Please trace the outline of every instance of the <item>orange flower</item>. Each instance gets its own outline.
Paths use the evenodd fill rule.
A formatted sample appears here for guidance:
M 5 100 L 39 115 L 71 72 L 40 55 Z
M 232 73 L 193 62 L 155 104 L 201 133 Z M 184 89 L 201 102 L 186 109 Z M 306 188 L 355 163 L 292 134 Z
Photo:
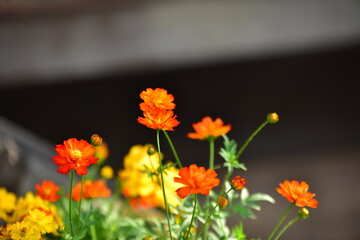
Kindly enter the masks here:
M 195 131 L 195 132 L 190 133 L 189 132 L 187 136 L 192 139 L 196 139 L 203 140 L 210 138 L 216 138 L 224 134 L 228 133 L 231 129 L 231 125 L 225 125 L 224 127 L 223 121 L 219 118 L 218 118 L 214 121 L 208 116 L 207 116 L 203 118 L 201 122 L 195 123 L 192 125 Z
M 173 181 L 187 185 L 184 187 L 182 187 L 176 190 L 179 197 L 183 199 L 190 194 L 195 194 L 200 193 L 208 196 L 210 190 L 214 187 L 218 186 L 220 184 L 220 180 L 217 178 L 217 174 L 214 170 L 210 169 L 207 170 L 203 167 L 199 167 L 195 164 L 193 164 L 188 167 L 183 167 L 179 172 L 179 176 L 182 178 L 175 177 Z
M 143 113 L 145 117 L 146 118 L 138 117 L 138 122 L 150 128 L 155 129 L 160 129 L 170 131 L 174 131 L 174 127 L 179 126 L 180 122 L 176 120 L 176 114 L 175 117 L 173 111 L 161 109 L 157 109 L 155 110 L 150 111 L 146 111 Z
M 144 91 L 140 93 L 140 98 L 145 101 L 144 102 L 140 104 L 140 109 L 145 112 L 146 111 L 150 111 L 156 109 L 161 109 L 170 110 L 175 109 L 174 97 L 172 94 L 167 94 L 167 90 L 160 88 L 156 88 L 154 91 L 152 88 L 148 88 Z
M 305 207 L 307 206 L 312 208 L 316 208 L 318 205 L 318 201 L 312 198 L 316 195 L 315 194 L 308 192 L 309 186 L 306 182 L 303 181 L 299 183 L 298 181 L 294 180 L 290 181 L 286 180 L 284 182 L 279 184 L 281 188 L 276 189 L 278 193 L 279 193 L 285 198 L 289 201 L 296 204 L 296 206 L 301 207 Z
M 247 182 L 246 182 L 245 178 L 241 178 L 240 176 L 237 176 L 233 178 L 231 182 L 231 185 L 234 190 L 240 190 L 244 188 Z
M 84 183 L 82 197 L 84 199 L 102 197 L 108 197 L 111 195 L 111 191 L 102 180 L 92 181 L 87 179 Z M 80 199 L 81 186 L 81 182 L 78 182 L 72 191 L 72 197 L 75 201 L 79 201 Z
M 47 181 L 43 180 L 41 185 L 36 184 L 37 195 L 41 197 L 43 200 L 47 200 L 51 202 L 54 202 L 60 198 L 60 195 L 57 194 L 58 190 L 59 192 L 59 187 L 51 181 Z
M 78 140 L 74 138 L 69 138 L 71 139 L 66 140 L 62 146 L 62 144 L 56 145 L 55 151 L 59 154 L 57 156 L 53 157 L 54 163 L 60 166 L 57 171 L 63 174 L 68 174 L 71 169 L 75 169 L 76 173 L 79 175 L 86 175 L 87 171 L 86 167 L 87 167 L 91 164 L 96 164 L 98 159 L 94 156 L 95 150 L 93 146 L 84 140 Z

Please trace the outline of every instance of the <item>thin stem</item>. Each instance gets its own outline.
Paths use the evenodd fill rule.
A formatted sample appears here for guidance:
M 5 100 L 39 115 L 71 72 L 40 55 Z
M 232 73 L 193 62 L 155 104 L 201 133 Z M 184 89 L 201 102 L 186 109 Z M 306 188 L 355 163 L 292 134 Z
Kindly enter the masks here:
M 194 197 L 194 206 L 192 216 L 189 227 L 189 229 L 187 233 L 186 238 L 185 240 L 187 240 L 189 237 L 191 230 L 192 225 L 195 215 L 195 214 L 197 203 L 198 198 L 197 200 L 197 194 L 195 194 Z
M 166 197 L 164 182 L 163 172 L 163 168 L 161 156 L 160 141 L 159 132 L 160 128 L 159 130 L 158 128 L 156 136 L 157 138 L 157 146 L 159 155 L 160 171 L 161 180 L 161 184 L 163 195 L 164 202 L 165 206 L 167 220 L 169 231 L 170 239 L 172 239 L 172 233 L 171 229 L 169 212 L 169 208 Z
M 168 142 L 173 153 L 179 168 L 182 168 L 182 165 L 180 159 L 174 146 L 171 140 L 169 135 L 168 134 L 166 130 L 162 130 L 162 131 L 164 134 Z
M 241 147 L 237 153 L 236 155 L 236 159 L 240 159 L 239 158 L 242 154 L 248 145 L 259 132 L 270 122 L 266 121 L 263 123 L 252 133 Z M 224 183 L 229 180 L 229 178 L 232 174 L 233 170 L 229 171 L 226 172 L 228 173 L 226 173 L 223 181 Z M 226 185 L 223 185 L 220 191 L 220 193 L 224 191 L 224 186 Z
M 297 217 L 288 222 L 284 227 L 277 235 L 274 239 L 274 240 L 278 240 L 282 234 L 296 222 L 301 218 L 298 215 Z
M 236 158 L 237 159 L 239 158 L 248 145 L 259 132 L 268 124 L 268 121 L 266 121 L 260 125 L 250 136 L 242 146 L 237 153 Z
M 74 173 L 74 169 L 71 169 L 70 172 L 70 182 L 69 199 L 69 221 L 71 234 L 72 238 L 74 236 L 73 232 L 72 221 L 72 191 L 73 183 Z
M 295 204 L 296 203 L 291 203 L 291 204 L 287 210 L 285 212 L 282 217 L 277 224 L 270 235 L 267 240 L 271 240 L 274 235 L 283 222 L 286 218 L 289 213 Z
M 79 232 L 80 222 L 81 208 L 83 196 L 83 190 L 85 179 L 85 175 L 82 175 L 82 180 L 81 184 L 80 197 L 78 209 L 78 223 L 77 227 L 78 225 L 77 229 Z
M 93 240 L 97 240 L 97 236 L 96 232 L 95 225 L 92 224 L 90 227 L 91 235 L 91 239 Z
M 215 140 L 214 138 L 210 138 L 209 141 L 209 168 L 213 169 L 214 171 L 214 146 Z
M 215 206 L 213 208 L 206 220 L 199 232 L 196 234 L 195 239 L 195 240 L 199 237 L 206 227 L 214 212 L 217 207 L 218 207 L 219 203 L 218 201 Z M 224 197 L 232 190 L 234 189 L 231 188 L 223 194 L 222 197 Z

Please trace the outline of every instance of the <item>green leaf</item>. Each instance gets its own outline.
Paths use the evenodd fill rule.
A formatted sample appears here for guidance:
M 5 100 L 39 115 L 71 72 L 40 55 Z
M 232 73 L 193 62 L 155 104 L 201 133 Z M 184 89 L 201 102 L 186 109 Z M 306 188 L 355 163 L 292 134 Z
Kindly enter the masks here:
M 237 226 L 232 230 L 235 235 L 237 239 L 238 240 L 246 240 L 246 235 L 243 230 L 243 225 L 241 221 L 238 226 Z

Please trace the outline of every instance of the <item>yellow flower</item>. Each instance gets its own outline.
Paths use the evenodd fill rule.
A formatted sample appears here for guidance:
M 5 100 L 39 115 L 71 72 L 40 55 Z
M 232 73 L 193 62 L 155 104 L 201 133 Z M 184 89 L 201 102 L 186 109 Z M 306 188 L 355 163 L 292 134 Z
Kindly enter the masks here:
M 122 187 L 122 193 L 129 199 L 131 204 L 135 207 L 164 207 L 163 197 L 161 187 L 159 183 L 160 179 L 160 175 L 157 171 L 160 165 L 158 152 L 151 151 L 150 155 L 148 149 L 154 148 L 150 143 L 145 145 L 134 145 L 124 159 L 124 165 L 125 169 L 119 171 L 119 177 Z M 176 196 L 175 191 L 180 185 L 179 185 L 173 181 L 173 177 L 177 175 L 179 171 L 174 167 L 164 170 L 164 176 L 165 188 L 167 199 L 170 205 L 174 206 L 178 206 L 181 200 Z
M 10 214 L 15 208 L 16 199 L 16 195 L 13 193 L 9 192 L 4 188 L 0 188 L 0 219 L 2 219 L 6 222 L 8 222 L 9 219 L 8 214 Z
M 103 178 L 108 179 L 112 179 L 114 175 L 114 172 L 112 167 L 108 165 L 106 165 L 102 167 L 100 171 L 100 174 Z
M 32 225 L 27 223 L 23 221 L 19 222 L 17 222 L 8 226 L 7 228 L 8 228 L 11 235 L 11 239 L 16 240 L 37 240 L 41 239 L 41 232 L 36 230 Z
M 11 235 L 9 227 L 10 225 L 5 226 L 7 227 L 0 226 L 0 240 L 6 240 L 11 239 Z
M 97 146 L 95 146 L 95 158 L 96 156 L 99 160 L 98 159 L 98 164 L 100 164 L 100 165 L 107 159 L 109 155 L 109 151 L 108 146 L 106 143 L 107 142 L 102 142 L 102 144 Z
M 52 215 L 51 212 L 45 211 L 43 209 L 39 208 L 35 208 L 35 209 L 29 211 L 25 216 L 23 219 L 23 223 L 33 226 L 34 230 L 37 231 L 41 232 L 43 234 L 48 233 L 53 231 L 53 220 L 54 220 Z

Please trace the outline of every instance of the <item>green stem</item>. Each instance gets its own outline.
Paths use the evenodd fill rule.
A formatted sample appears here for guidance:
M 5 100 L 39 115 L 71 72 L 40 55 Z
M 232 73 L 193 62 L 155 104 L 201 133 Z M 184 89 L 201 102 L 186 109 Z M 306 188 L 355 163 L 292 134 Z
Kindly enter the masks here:
M 196 240 L 202 233 L 206 227 L 211 218 L 211 217 L 213 214 L 216 208 L 218 207 L 219 203 L 218 201 L 215 206 L 213 208 L 206 220 L 199 232 L 196 234 L 195 239 Z M 222 197 L 224 197 L 233 189 L 231 188 L 223 194 Z
M 91 235 L 91 239 L 93 240 L 97 240 L 97 236 L 96 232 L 95 225 L 92 224 L 90 227 Z
M 163 168 L 161 156 L 160 142 L 159 131 L 161 129 L 158 129 L 157 132 L 156 137 L 157 135 L 157 145 L 159 157 L 160 168 L 161 184 L 163 195 L 164 202 L 165 206 L 167 220 L 169 231 L 170 239 L 172 239 L 172 231 L 171 231 L 169 207 L 167 202 L 165 190 L 163 172 Z
M 77 227 L 78 225 L 77 230 L 79 231 L 80 226 L 80 222 L 81 208 L 83 196 L 83 190 L 85 179 L 85 175 L 82 175 L 82 180 L 81 184 L 80 197 L 78 209 L 78 223 Z
M 287 210 L 285 212 L 282 217 L 277 224 L 270 235 L 267 240 L 271 240 L 274 235 L 283 222 L 286 218 L 289 213 L 295 204 L 296 203 L 291 203 L 291 204 Z
M 215 139 L 211 137 L 209 140 L 209 168 L 213 169 L 214 171 L 214 147 Z
M 237 153 L 236 158 L 237 159 L 239 158 L 248 145 L 259 132 L 268 124 L 268 121 L 266 121 L 260 125 L 250 136 L 242 146 Z
M 236 156 L 236 160 L 240 159 L 239 158 L 242 154 L 248 145 L 259 132 L 270 122 L 266 121 L 263 123 L 252 133 L 241 147 L 237 153 Z M 229 171 L 226 172 L 223 182 L 224 183 L 229 180 L 229 179 L 233 172 L 233 170 Z M 220 193 L 224 191 L 224 188 L 225 184 L 221 187 Z
M 73 232 L 72 221 L 72 193 L 73 183 L 74 173 L 74 169 L 71 169 L 70 172 L 70 182 L 69 199 L 69 221 L 71 234 L 72 238 L 74 236 Z
M 287 225 L 284 226 L 284 227 L 277 235 L 274 239 L 274 240 L 278 240 L 283 233 L 289 228 L 297 221 L 301 218 L 298 215 L 297 217 L 288 222 Z
M 186 239 L 184 240 L 187 240 L 189 237 L 191 230 L 192 225 L 195 215 L 195 214 L 197 203 L 198 198 L 197 200 L 197 194 L 195 194 L 194 197 L 194 206 L 192 216 L 189 227 L 186 237 Z
M 181 163 L 180 159 L 174 146 L 171 140 L 169 135 L 168 134 L 166 130 L 162 130 L 162 131 L 164 134 L 168 142 L 173 153 L 179 168 L 182 168 L 183 167 Z

